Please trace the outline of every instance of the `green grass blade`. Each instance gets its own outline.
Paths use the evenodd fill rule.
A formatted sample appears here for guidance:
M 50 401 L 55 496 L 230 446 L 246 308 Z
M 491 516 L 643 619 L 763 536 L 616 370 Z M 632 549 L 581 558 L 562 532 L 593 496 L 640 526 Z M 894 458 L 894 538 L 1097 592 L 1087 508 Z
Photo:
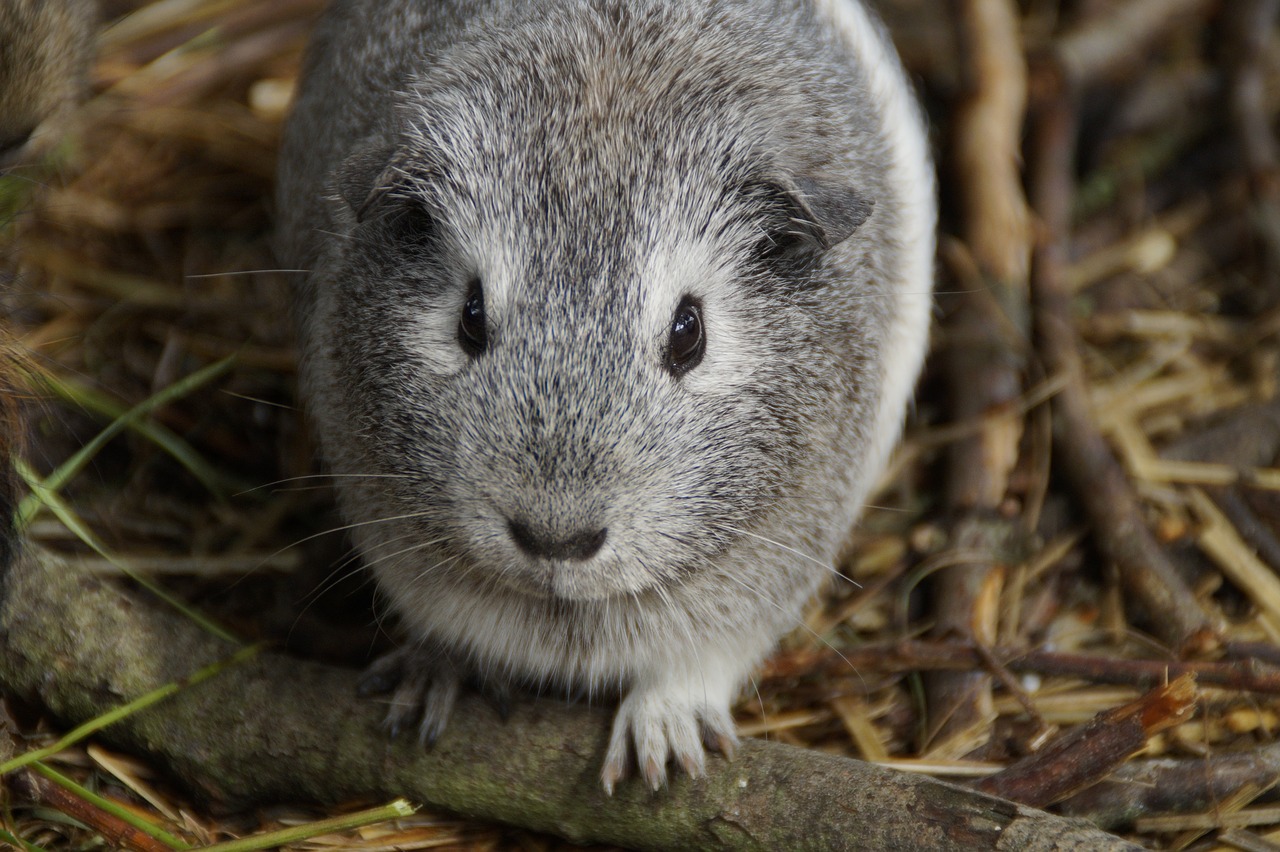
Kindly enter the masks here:
M 130 578 L 213 635 L 232 642 L 240 641 L 233 634 L 206 616 L 175 597 L 149 577 L 135 570 L 126 561 L 112 554 L 71 508 L 67 503 L 56 494 L 47 490 L 35 472 L 23 460 L 16 460 L 15 467 L 36 498 L 51 511 L 62 524 L 86 545 Z
M 307 840 L 316 837 L 349 830 L 409 816 L 416 812 L 418 808 L 403 799 L 398 799 L 385 806 L 298 826 L 199 848 L 206 852 L 257 852 Z
M 5 829 L 0 828 L 0 842 L 8 843 L 15 849 L 23 850 L 23 852 L 47 852 L 43 848 L 23 840 Z
M 77 475 L 110 440 L 157 409 L 192 392 L 201 386 L 228 372 L 236 360 L 231 356 L 195 372 L 155 394 L 117 417 L 101 432 L 63 463 L 43 481 L 45 490 L 56 492 Z M 29 520 L 36 504 L 29 507 L 25 504 L 19 506 L 19 525 Z
M 26 753 L 0 764 L 0 776 L 46 759 L 90 736 L 103 728 L 162 701 L 181 690 L 199 683 L 260 653 L 263 647 L 259 644 L 242 648 L 233 655 L 203 668 L 183 680 L 166 684 L 79 726 L 49 746 Z
M 129 428 L 159 447 L 186 469 L 208 490 L 222 500 L 228 492 L 241 489 L 244 484 L 234 480 L 202 457 L 192 446 L 166 426 L 144 418 L 146 414 L 206 383 L 229 368 L 234 356 L 202 369 L 165 389 L 129 410 L 108 396 L 74 380 L 37 373 L 28 376 L 65 401 L 112 420 L 109 430 L 122 420 L 122 428 Z
M 31 769 L 66 790 L 171 848 L 178 850 L 191 849 L 190 844 L 169 833 L 162 828 L 114 802 L 93 792 L 41 762 L 37 761 L 31 764 Z

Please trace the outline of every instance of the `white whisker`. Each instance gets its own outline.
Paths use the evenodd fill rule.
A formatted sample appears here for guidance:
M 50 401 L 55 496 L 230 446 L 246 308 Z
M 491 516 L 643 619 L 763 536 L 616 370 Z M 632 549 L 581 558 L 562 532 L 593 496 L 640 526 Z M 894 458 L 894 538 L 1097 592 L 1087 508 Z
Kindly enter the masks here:
M 320 479 L 406 479 L 411 478 L 406 474 L 350 474 L 318 473 L 284 478 L 252 487 L 235 493 L 232 497 L 238 497 L 269 488 L 295 482 Z
M 209 279 L 223 277 L 245 276 L 261 274 L 275 274 L 279 273 L 296 274 L 307 274 L 312 270 L 306 269 L 272 268 L 264 268 L 248 270 L 235 270 L 220 272 L 197 274 L 186 274 L 183 279 L 191 280 Z
M 779 548 L 821 568 L 825 571 L 859 589 L 863 588 L 861 584 L 845 575 L 834 566 L 801 551 L 770 538 L 747 530 L 735 528 L 725 524 L 718 524 L 719 527 L 729 532 L 757 539 Z
M 728 573 L 722 573 L 718 576 L 725 578 L 738 585 L 745 590 L 755 595 L 761 600 L 784 614 L 807 633 L 834 653 L 847 665 L 849 669 L 861 678 L 860 674 L 857 669 L 840 650 L 806 624 L 799 615 L 795 615 L 759 590 L 752 587 L 740 579 Z

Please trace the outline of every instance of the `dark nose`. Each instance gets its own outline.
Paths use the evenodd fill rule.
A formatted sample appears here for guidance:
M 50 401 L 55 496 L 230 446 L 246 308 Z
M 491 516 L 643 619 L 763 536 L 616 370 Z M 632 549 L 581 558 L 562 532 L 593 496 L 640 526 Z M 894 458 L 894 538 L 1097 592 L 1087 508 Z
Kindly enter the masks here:
M 529 556 L 551 559 L 577 561 L 587 560 L 599 551 L 607 537 L 607 528 L 577 533 L 564 537 L 545 534 L 522 522 L 511 520 L 508 524 L 511 537 L 519 548 Z

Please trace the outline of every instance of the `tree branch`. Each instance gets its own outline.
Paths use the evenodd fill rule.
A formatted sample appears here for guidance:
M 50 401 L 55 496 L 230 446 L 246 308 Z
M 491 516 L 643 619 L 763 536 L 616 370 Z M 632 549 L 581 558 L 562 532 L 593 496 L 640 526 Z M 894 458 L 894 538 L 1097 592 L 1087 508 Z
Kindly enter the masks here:
M 478 698 L 464 699 L 445 735 L 429 753 L 410 740 L 388 741 L 380 728 L 381 706 L 355 697 L 356 672 L 266 653 L 102 731 L 104 737 L 123 747 L 147 752 L 203 793 L 236 804 L 280 800 L 320 800 L 404 796 L 461 814 L 558 834 L 575 841 L 612 843 L 637 848 L 728 849 L 1068 849 L 1135 849 L 1081 821 L 1064 819 L 959 787 L 840 757 L 759 741 L 747 741 L 732 765 L 713 758 L 709 778 L 696 782 L 683 778 L 658 795 L 628 783 L 611 799 L 604 796 L 596 779 L 609 723 L 602 710 L 547 701 L 525 702 L 505 724 Z M 6 571 L 0 593 L 0 680 L 8 691 L 42 704 L 67 723 L 77 723 L 226 656 L 233 648 L 166 609 L 75 572 L 51 556 L 23 555 Z

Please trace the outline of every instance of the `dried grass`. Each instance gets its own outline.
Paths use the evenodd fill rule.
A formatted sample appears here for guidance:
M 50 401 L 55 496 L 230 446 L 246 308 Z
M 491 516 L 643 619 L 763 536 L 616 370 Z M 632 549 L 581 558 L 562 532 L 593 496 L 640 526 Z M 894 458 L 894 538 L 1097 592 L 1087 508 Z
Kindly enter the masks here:
M 38 388 L 32 463 L 45 476 L 124 412 L 221 358 L 236 358 L 226 377 L 178 397 L 123 428 L 61 492 L 110 556 L 97 556 L 46 510 L 28 528 L 33 538 L 109 575 L 121 563 L 143 572 L 244 636 L 286 642 L 300 652 L 354 665 L 385 640 L 369 629 L 370 595 L 348 572 L 339 535 L 310 537 L 336 526 L 295 401 L 286 271 L 275 270 L 269 246 L 271 183 L 280 128 L 305 37 L 322 0 L 265 4 L 251 0 L 140 0 L 115 6 L 139 9 L 103 32 L 92 100 L 83 108 L 74 140 L 42 169 L 0 179 L 2 207 L 20 211 L 0 236 L 16 282 L 8 305 Z M 1181 104 L 1144 125 L 1140 109 L 1194 79 L 1209 86 L 1218 73 L 1194 32 L 1178 30 L 1136 76 L 1100 91 L 1089 105 L 1105 116 L 1091 126 L 1069 285 L 1076 295 L 1095 415 L 1141 498 L 1146 520 L 1178 558 L 1200 602 L 1226 624 L 1227 642 L 1280 644 L 1280 570 L 1214 498 L 1231 489 L 1274 536 L 1280 536 L 1280 455 L 1262 426 L 1245 429 L 1263 448 L 1247 458 L 1248 439 L 1221 438 L 1211 452 L 1178 456 L 1206 430 L 1276 403 L 1280 360 L 1280 309 L 1275 262 L 1258 230 L 1259 210 L 1244 175 L 1220 143 L 1227 122 L 1193 86 Z M 927 750 L 919 674 L 831 665 L 831 651 L 920 635 L 929 627 L 921 602 L 928 577 L 942 566 L 982 557 L 958 551 L 937 500 L 940 452 L 981 425 L 946 421 L 938 376 L 931 376 L 894 466 L 850 549 L 845 574 L 761 674 L 737 707 L 742 732 L 954 778 L 977 778 L 1006 765 L 1052 730 L 1069 728 L 1139 696 L 1141 689 L 1024 673 L 998 686 L 991 719 L 939 753 Z M 1003 511 L 1036 531 L 1034 552 L 1003 568 L 993 599 L 996 646 L 1087 652 L 1101 658 L 1175 659 L 1128 616 L 1114 572 L 1099 561 L 1070 498 L 1050 472 L 1044 404 L 1061 387 L 1052 376 L 1002 415 L 1024 421 L 1026 432 Z M 274 809 L 222 818 L 143 762 L 92 745 L 60 754 L 54 766 L 198 845 L 320 818 L 316 809 Z M 1148 740 L 1144 755 L 1195 757 L 1254 749 L 1278 742 L 1280 696 L 1206 688 L 1194 719 Z M 292 845 L 290 849 L 552 849 L 559 842 L 421 813 L 415 817 Z M 1244 827 L 1280 843 L 1280 811 L 1256 788 L 1208 813 L 1147 817 L 1133 828 L 1140 842 L 1175 847 L 1199 841 L 1207 830 Z M 13 804 L 2 824 L 27 842 L 48 849 L 89 847 L 92 836 L 50 810 Z M 918 58 L 935 94 L 949 93 L 946 65 L 920 41 L 940 36 L 924 25 L 904 53 Z M 14 724 L 32 749 L 53 736 L 26 707 Z M 1056 3 L 1031 3 L 1024 28 L 1033 44 Z M 1280 83 L 1280 50 L 1272 33 L 1268 80 Z M 954 262 L 942 292 L 967 284 Z

